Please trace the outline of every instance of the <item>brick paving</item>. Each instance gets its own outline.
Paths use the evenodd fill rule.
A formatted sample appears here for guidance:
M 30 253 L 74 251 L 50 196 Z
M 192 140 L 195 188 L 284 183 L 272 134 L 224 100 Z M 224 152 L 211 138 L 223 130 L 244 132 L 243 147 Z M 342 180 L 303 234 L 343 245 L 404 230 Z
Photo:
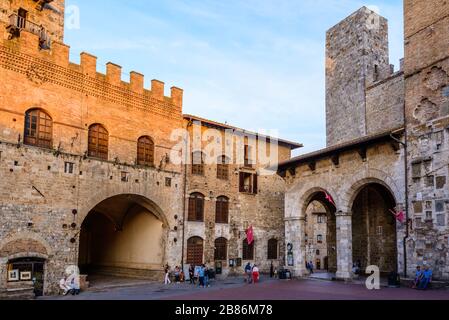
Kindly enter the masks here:
M 103 285 L 94 287 L 78 296 L 56 297 L 44 297 L 40 299 L 82 300 L 204 300 L 449 300 L 449 289 L 443 289 L 424 291 L 419 291 L 406 288 L 395 289 L 384 287 L 380 290 L 367 290 L 363 285 L 319 280 L 296 280 L 286 281 L 263 279 L 261 283 L 254 285 L 246 285 L 241 278 L 232 278 L 224 281 L 213 281 L 211 288 L 200 288 L 187 284 L 174 284 L 167 286 L 153 282 L 123 280 L 122 285 L 116 282 L 110 287 Z

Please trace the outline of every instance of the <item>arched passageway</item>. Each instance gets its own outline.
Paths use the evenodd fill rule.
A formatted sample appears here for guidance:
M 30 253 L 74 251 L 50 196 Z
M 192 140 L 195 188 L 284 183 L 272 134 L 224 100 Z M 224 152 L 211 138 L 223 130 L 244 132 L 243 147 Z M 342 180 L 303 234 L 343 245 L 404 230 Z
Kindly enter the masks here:
M 167 234 L 163 216 L 156 205 L 144 197 L 135 195 L 120 195 L 105 200 L 93 208 L 86 217 L 81 227 L 78 262 L 79 261 L 80 273 L 91 276 L 96 274 L 142 278 L 161 278 L 162 268 L 164 263 Z
M 305 244 L 306 262 L 311 262 L 316 270 L 328 271 L 334 274 L 337 270 L 336 215 L 336 208 L 332 197 L 327 191 L 318 191 L 311 195 L 307 203 L 305 215 Z
M 352 212 L 352 221 L 353 261 L 356 265 L 360 265 L 362 272 L 368 266 L 374 265 L 379 267 L 382 273 L 389 273 L 397 270 L 396 221 L 395 213 L 396 202 L 391 192 L 383 185 L 376 183 L 371 183 L 364 186 L 357 192 L 353 203 Z

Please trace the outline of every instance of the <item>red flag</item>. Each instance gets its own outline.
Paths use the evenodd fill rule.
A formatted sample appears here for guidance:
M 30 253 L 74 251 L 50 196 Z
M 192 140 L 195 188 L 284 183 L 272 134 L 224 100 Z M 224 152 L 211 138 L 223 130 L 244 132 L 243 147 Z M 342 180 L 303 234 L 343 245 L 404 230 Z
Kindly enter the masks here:
M 246 230 L 247 240 L 248 245 L 251 245 L 253 243 L 254 239 L 254 234 L 253 227 L 251 226 Z
M 331 195 L 326 192 L 324 192 L 325 196 L 325 199 L 330 203 L 336 207 L 336 205 Z
M 400 223 L 405 223 L 406 218 L 405 217 L 405 212 L 401 210 L 402 211 L 397 212 L 393 210 L 390 209 L 390 211 L 396 218 Z

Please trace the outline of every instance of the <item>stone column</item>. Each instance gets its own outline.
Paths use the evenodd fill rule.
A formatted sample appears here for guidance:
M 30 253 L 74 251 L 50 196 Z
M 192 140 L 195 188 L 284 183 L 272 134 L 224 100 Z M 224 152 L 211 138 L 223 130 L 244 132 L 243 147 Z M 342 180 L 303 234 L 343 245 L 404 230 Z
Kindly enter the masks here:
M 8 259 L 6 258 L 0 258 L 0 297 L 3 290 L 6 290 L 7 284 L 7 265 Z
M 286 218 L 285 221 L 286 251 L 286 267 L 293 272 L 293 276 L 297 277 L 301 277 L 307 275 L 305 264 L 306 259 L 305 236 L 305 218 L 295 217 L 290 218 Z M 292 244 L 293 260 L 294 266 L 289 266 L 289 257 L 288 244 Z
M 352 217 L 351 213 L 336 212 L 336 222 L 337 244 L 337 270 L 336 277 L 339 279 L 351 279 L 352 277 L 353 256 L 352 249 Z

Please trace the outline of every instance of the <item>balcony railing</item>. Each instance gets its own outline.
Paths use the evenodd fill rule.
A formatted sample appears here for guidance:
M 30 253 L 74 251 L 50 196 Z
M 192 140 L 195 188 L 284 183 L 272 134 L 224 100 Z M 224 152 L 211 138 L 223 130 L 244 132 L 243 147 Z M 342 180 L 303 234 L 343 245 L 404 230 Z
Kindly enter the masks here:
M 47 31 L 43 26 L 40 26 L 16 14 L 12 14 L 9 18 L 9 24 L 8 28 L 9 32 L 15 36 L 20 36 L 20 31 L 25 30 L 31 32 L 39 37 L 39 44 L 42 49 L 46 49 L 50 48 L 51 41 Z

